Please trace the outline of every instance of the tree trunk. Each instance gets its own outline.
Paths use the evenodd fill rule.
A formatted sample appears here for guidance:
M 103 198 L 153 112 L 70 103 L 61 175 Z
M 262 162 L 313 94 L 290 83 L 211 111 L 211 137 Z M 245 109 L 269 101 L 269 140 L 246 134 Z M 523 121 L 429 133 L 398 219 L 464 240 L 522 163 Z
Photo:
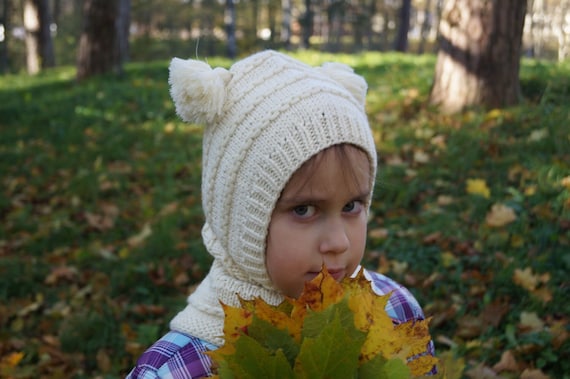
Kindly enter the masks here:
M 311 0 L 304 0 L 305 8 L 305 12 L 301 20 L 302 30 L 302 47 L 306 49 L 310 48 L 310 38 L 313 32 L 313 21 L 314 15 L 311 4 Z
M 290 46 L 291 34 L 291 15 L 292 11 L 291 6 L 291 0 L 281 0 L 282 15 L 281 36 L 280 40 L 283 45 L 288 50 Z
M 519 69 L 523 28 L 526 9 L 526 0 L 449 0 L 445 4 L 440 25 L 440 46 L 430 98 L 431 103 L 439 106 L 440 110 L 446 113 L 458 112 L 470 106 L 483 106 L 487 108 L 503 107 L 513 105 L 520 101 Z
M 431 30 L 432 13 L 431 8 L 431 0 L 427 0 L 423 12 L 423 17 L 421 26 L 420 39 L 420 43 L 418 49 L 418 54 L 423 54 L 425 50 L 425 45 Z
M 11 5 L 9 0 L 2 0 L 2 13 L 0 16 L 0 23 L 3 27 L 2 36 L 0 39 L 0 73 L 8 72 L 9 68 L 9 50 L 8 48 L 10 23 L 9 22 L 10 9 Z
M 116 25 L 117 33 L 116 43 L 117 47 L 117 64 L 119 73 L 123 74 L 124 65 L 129 59 L 129 43 L 130 21 L 131 0 L 119 0 L 118 5 L 118 12 Z
M 570 20 L 568 16 L 570 11 L 570 0 L 562 0 L 556 9 L 554 20 L 554 24 L 555 34 L 558 40 L 558 61 L 561 62 L 565 60 L 570 54 Z
M 41 68 L 55 67 L 55 59 L 53 43 L 51 36 L 51 27 L 52 19 L 48 0 L 33 0 L 38 10 L 40 26 L 39 33 L 39 42 L 41 62 Z
M 116 21 L 118 9 L 117 3 L 113 0 L 85 0 L 83 11 L 83 28 L 79 44 L 77 66 L 77 79 L 81 80 L 91 76 L 108 72 L 113 70 L 117 57 L 115 46 L 116 40 Z
M 40 50 L 39 35 L 40 25 L 39 12 L 33 0 L 24 0 L 24 12 L 23 16 L 24 20 L 26 52 L 26 65 L 28 74 L 33 75 L 37 74 L 40 70 Z
M 267 6 L 270 34 L 270 41 L 272 44 L 275 42 L 276 36 L 276 32 L 275 9 L 274 2 L 272 1 L 268 1 Z
M 225 28 L 227 40 L 227 54 L 228 58 L 233 59 L 237 56 L 237 44 L 235 32 L 236 26 L 236 12 L 235 7 L 234 0 L 226 0 L 225 14 L 224 19 Z
M 26 32 L 25 42 L 26 46 L 26 50 L 27 72 L 32 75 L 37 74 L 41 68 L 53 67 L 55 64 L 55 59 L 50 27 L 51 21 L 48 0 L 24 0 L 24 25 Z
M 253 41 L 257 41 L 258 36 L 259 32 L 259 0 L 252 0 L 251 3 L 251 11 L 252 27 Z
M 408 34 L 410 25 L 411 5 L 411 0 L 403 0 L 401 7 L 399 11 L 399 25 L 394 46 L 394 50 L 402 52 L 406 52 L 408 45 Z

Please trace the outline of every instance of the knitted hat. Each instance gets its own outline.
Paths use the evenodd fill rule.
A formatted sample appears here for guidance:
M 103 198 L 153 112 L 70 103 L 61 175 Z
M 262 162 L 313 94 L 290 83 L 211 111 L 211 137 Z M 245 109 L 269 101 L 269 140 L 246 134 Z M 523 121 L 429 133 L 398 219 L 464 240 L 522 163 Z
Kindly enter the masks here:
M 204 124 L 202 180 L 202 203 L 205 219 L 202 235 L 206 249 L 215 258 L 210 271 L 194 293 L 188 296 L 188 306 L 171 321 L 171 329 L 195 336 L 217 345 L 224 344 L 222 335 L 224 316 L 220 302 L 235 306 L 239 305 L 237 294 L 246 299 L 260 297 L 272 304 L 279 304 L 284 297 L 272 284 L 265 267 L 265 254 L 267 233 L 273 209 L 288 180 L 302 164 L 321 151 L 331 146 L 344 143 L 355 145 L 367 153 L 370 161 L 372 189 L 376 170 L 376 150 L 365 112 L 366 81 L 349 67 L 338 63 L 327 63 L 320 67 L 312 67 L 283 54 L 271 50 L 258 53 L 235 63 L 230 69 L 212 68 L 204 62 L 174 58 L 171 63 L 169 82 L 177 113 L 184 121 Z

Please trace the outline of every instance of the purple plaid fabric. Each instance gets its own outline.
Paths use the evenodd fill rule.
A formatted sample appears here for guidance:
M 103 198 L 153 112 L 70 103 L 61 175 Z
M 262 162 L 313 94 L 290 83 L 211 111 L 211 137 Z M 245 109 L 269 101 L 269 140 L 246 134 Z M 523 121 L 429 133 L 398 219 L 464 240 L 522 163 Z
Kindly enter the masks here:
M 151 346 L 139 359 L 135 367 L 126 378 L 129 379 L 152 379 L 156 378 L 169 379 L 187 379 L 207 377 L 211 375 L 211 359 L 203 353 L 208 350 L 214 350 L 216 346 L 194 337 L 171 331 Z M 384 275 L 366 270 L 367 277 L 372 281 L 375 292 L 379 294 L 385 294 L 393 292 L 386 307 L 386 311 L 396 324 L 404 323 L 411 320 L 424 320 L 423 311 L 414 297 L 407 289 Z M 436 355 L 431 341 L 426 348 L 426 354 Z M 430 373 L 436 373 L 435 366 Z

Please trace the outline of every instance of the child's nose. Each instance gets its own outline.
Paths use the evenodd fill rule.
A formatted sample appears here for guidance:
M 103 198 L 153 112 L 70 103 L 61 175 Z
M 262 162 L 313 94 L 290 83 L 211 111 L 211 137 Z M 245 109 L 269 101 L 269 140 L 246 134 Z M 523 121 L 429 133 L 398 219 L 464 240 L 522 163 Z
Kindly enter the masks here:
M 322 254 L 337 254 L 342 253 L 348 250 L 350 244 L 347 230 L 343 221 L 335 218 L 326 222 L 323 226 L 319 249 Z

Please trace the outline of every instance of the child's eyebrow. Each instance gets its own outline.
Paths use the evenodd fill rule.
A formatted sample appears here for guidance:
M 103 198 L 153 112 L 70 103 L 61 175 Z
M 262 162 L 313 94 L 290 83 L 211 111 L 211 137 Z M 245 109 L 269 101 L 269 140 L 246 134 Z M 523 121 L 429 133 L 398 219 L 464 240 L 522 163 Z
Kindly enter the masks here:
M 278 203 L 285 206 L 291 205 L 308 204 L 317 204 L 326 202 L 328 200 L 325 198 L 321 198 L 317 196 L 309 195 L 294 195 L 289 197 L 285 196 L 279 197 Z M 349 201 L 360 200 L 364 200 L 370 198 L 370 190 L 361 190 L 360 192 L 350 197 Z

